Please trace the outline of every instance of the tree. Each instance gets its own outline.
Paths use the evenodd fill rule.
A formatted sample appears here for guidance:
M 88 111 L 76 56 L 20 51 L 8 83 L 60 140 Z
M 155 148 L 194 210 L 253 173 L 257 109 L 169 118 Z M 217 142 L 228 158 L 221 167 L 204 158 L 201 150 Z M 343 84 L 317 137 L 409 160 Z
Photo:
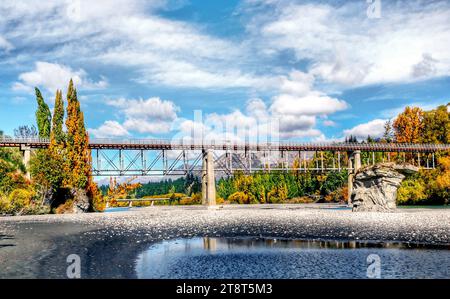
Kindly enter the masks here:
M 56 144 L 63 145 L 63 144 L 65 140 L 65 135 L 63 131 L 64 113 L 64 105 L 62 97 L 62 91 L 58 90 L 57 89 L 55 101 L 54 112 L 52 119 L 52 128 L 50 136 L 51 142 L 52 143 Z
M 384 126 L 384 130 L 383 137 L 384 140 L 389 143 L 393 141 L 394 137 L 394 133 L 393 129 L 392 122 L 391 120 L 387 120 Z
M 448 155 L 443 157 L 439 158 L 440 170 L 438 175 L 436 179 L 437 195 L 442 198 L 443 198 L 446 204 L 450 203 L 450 155 Z
M 34 125 L 30 126 L 25 125 L 21 126 L 17 127 L 19 128 L 14 129 L 14 136 L 17 138 L 33 138 L 38 137 L 38 133 L 36 128 Z
M 73 85 L 73 81 L 71 79 L 70 81 L 67 94 L 68 107 L 67 105 L 67 116 L 66 123 L 67 133 L 66 138 L 67 156 L 66 171 L 68 174 L 66 182 L 65 182 L 67 186 L 80 189 L 86 189 L 90 183 L 91 165 L 91 154 L 88 145 L 89 141 L 87 132 L 85 128 L 83 112 L 80 109 L 80 104 L 77 98 L 77 92 Z
M 65 198 L 63 185 L 64 171 L 60 170 L 63 163 L 63 156 L 55 153 L 49 149 L 41 149 L 36 151 L 35 155 L 30 159 L 30 172 L 39 197 L 42 203 L 50 205 L 53 208 L 57 207 L 59 204 L 64 203 Z
M 393 127 L 395 131 L 395 136 L 396 142 L 401 143 L 419 143 L 421 139 L 421 135 L 423 130 L 423 112 L 420 108 L 416 107 L 406 107 L 404 111 L 398 115 L 393 124 Z
M 43 98 L 39 89 L 35 88 L 36 97 L 38 106 L 38 108 L 36 112 L 36 119 L 38 127 L 39 135 L 40 138 L 48 138 L 50 137 L 51 127 L 51 114 L 50 110 L 48 106 L 45 102 Z
M 423 122 L 423 131 L 422 138 L 421 142 L 426 143 L 450 143 L 450 113 L 446 106 L 442 105 L 433 110 L 424 113 Z

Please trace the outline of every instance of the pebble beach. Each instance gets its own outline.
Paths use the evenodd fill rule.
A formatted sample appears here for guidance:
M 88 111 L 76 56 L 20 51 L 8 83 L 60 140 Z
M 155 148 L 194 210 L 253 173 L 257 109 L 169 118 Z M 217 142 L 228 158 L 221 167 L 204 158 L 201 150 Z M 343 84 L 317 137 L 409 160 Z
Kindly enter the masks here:
M 0 278 L 7 278 L 64 278 L 67 265 L 66 257 L 71 254 L 78 254 L 81 258 L 85 277 L 134 278 L 134 264 L 129 262 L 150 245 L 165 240 L 198 237 L 247 237 L 280 238 L 314 240 L 346 240 L 384 242 L 403 242 L 421 244 L 450 246 L 450 209 L 417 208 L 413 209 L 398 209 L 394 212 L 388 213 L 361 212 L 355 213 L 343 206 L 322 204 L 302 204 L 298 205 L 230 205 L 207 208 L 200 206 L 156 206 L 144 208 L 132 208 L 126 211 L 88 214 L 0 217 Z

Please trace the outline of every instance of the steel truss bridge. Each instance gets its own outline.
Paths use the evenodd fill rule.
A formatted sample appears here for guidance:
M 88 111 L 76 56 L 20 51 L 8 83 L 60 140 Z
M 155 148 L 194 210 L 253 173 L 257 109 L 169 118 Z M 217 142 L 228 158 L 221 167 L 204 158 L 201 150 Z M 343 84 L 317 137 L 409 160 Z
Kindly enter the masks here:
M 204 161 L 205 152 L 210 151 L 212 155 L 214 171 L 230 176 L 234 171 L 242 171 L 246 173 L 263 170 L 268 171 L 287 171 L 291 170 L 304 171 L 325 171 L 346 169 L 350 171 L 357 169 L 363 164 L 373 164 L 377 161 L 390 161 L 392 153 L 401 153 L 401 157 L 406 160 L 406 156 L 411 157 L 418 167 L 429 169 L 434 168 L 436 164 L 435 153 L 450 150 L 450 144 L 416 144 L 382 143 L 309 143 L 288 142 L 238 143 L 210 141 L 198 142 L 179 140 L 147 139 L 128 139 L 124 140 L 110 139 L 91 139 L 89 144 L 93 157 L 93 176 L 158 176 L 177 175 L 181 176 L 191 172 L 200 172 L 204 171 L 201 165 Z M 37 138 L 16 138 L 0 137 L 0 147 L 20 147 L 25 157 L 32 150 L 45 148 L 49 147 L 49 140 Z M 344 166 L 343 152 L 350 158 Z M 365 155 L 361 163 L 360 152 L 371 153 Z M 324 152 L 330 152 L 331 156 L 324 157 Z M 298 160 L 297 167 L 293 167 L 294 160 Z M 384 153 L 381 157 L 375 153 Z

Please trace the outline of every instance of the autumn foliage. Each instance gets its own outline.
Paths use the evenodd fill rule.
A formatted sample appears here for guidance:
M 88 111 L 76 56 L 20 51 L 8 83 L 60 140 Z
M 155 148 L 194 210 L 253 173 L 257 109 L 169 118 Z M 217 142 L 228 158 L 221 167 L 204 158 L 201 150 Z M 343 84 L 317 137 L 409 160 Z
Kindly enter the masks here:
M 396 133 L 396 143 L 419 143 L 421 139 L 421 135 L 424 127 L 423 120 L 424 113 L 420 108 L 416 107 L 406 107 L 403 113 L 399 114 L 393 123 L 393 127 Z

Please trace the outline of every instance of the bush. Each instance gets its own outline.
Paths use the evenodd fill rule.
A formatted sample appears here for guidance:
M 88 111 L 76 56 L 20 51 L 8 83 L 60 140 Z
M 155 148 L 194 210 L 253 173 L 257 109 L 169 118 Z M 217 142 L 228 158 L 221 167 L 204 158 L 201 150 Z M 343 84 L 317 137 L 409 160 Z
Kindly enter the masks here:
M 11 208 L 9 200 L 8 201 L 7 197 L 3 196 L 0 195 L 0 214 L 10 214 L 11 212 Z
M 10 193 L 9 198 L 10 212 L 14 213 L 15 214 L 26 214 L 26 210 L 31 207 L 32 202 L 34 194 L 35 193 L 31 191 L 26 189 L 15 189 Z
M 249 196 L 249 195 L 243 192 L 238 191 L 229 196 L 228 200 L 232 203 L 246 204 L 250 203 Z
M 413 179 L 410 179 L 403 181 L 398 191 L 397 204 L 415 204 L 424 203 L 428 197 L 426 193 L 426 189 L 425 186 L 421 180 Z

